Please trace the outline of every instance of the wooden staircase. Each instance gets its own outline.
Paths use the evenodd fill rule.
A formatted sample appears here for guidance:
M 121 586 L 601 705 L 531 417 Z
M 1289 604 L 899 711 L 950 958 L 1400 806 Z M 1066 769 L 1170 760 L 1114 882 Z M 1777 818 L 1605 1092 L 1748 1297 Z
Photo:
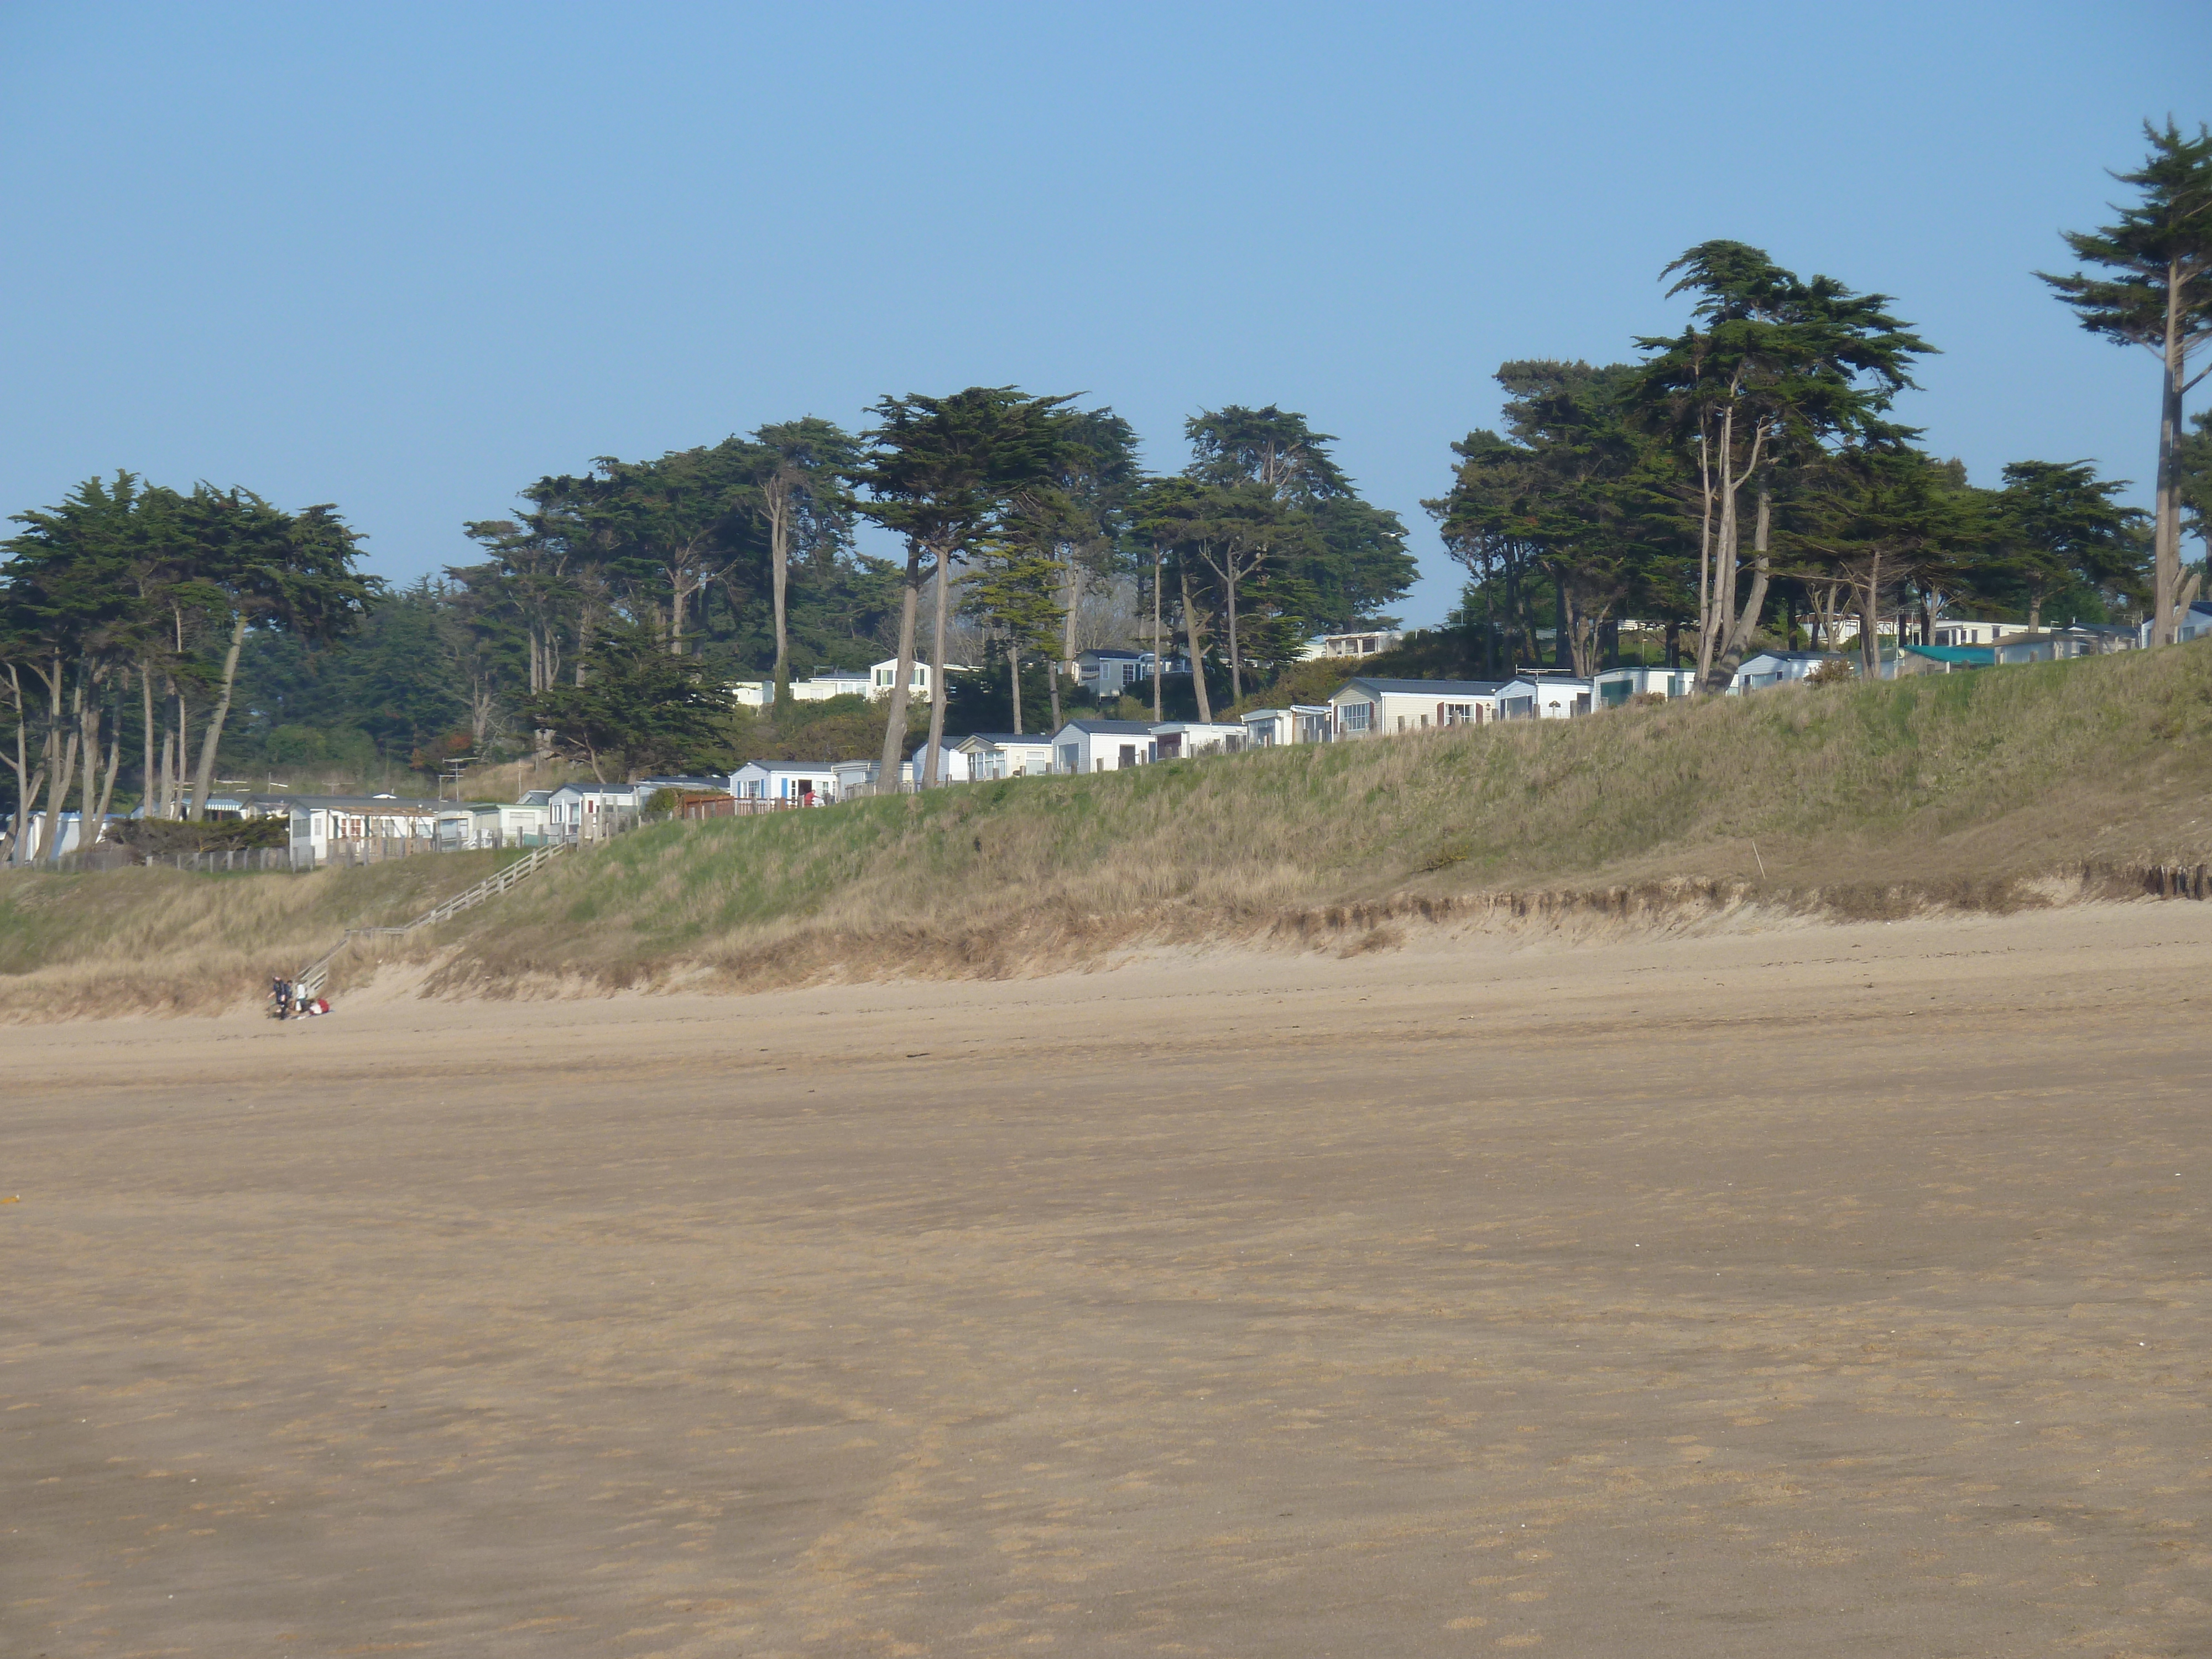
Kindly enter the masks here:
M 359 937 L 404 935 L 421 927 L 441 921 L 501 894 L 537 872 L 567 849 L 567 843 L 556 843 L 537 848 L 474 885 L 404 924 L 394 927 L 369 927 L 348 929 L 340 940 L 295 976 L 295 999 L 302 1001 L 319 994 L 336 960 Z

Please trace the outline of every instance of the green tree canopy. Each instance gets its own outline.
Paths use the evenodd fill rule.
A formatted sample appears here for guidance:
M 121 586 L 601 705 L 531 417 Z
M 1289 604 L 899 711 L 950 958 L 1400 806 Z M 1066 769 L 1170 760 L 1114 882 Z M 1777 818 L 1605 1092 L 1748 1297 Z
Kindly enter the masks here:
M 2116 343 L 2143 346 L 2158 356 L 2161 368 L 2160 412 L 2154 518 L 2153 644 L 2172 642 L 2180 586 L 2181 451 L 2186 395 L 2212 368 L 2192 370 L 2193 357 L 2212 335 L 2212 131 L 2202 124 L 2192 139 L 2170 118 L 2163 129 L 2144 124 L 2151 154 L 2137 171 L 2113 175 L 2138 193 L 2111 224 L 2094 231 L 2063 233 L 2069 251 L 2096 275 L 2037 273 L 2075 313 L 2084 329 Z
M 1692 247 L 1662 273 L 1676 278 L 1668 294 L 1694 294 L 1693 320 L 1676 337 L 1644 337 L 1636 343 L 1647 355 L 1632 393 L 1650 428 L 1672 441 L 1697 483 L 1698 513 L 1698 671 L 1707 690 L 1723 688 L 1732 677 L 1763 611 L 1772 569 L 1769 550 L 1756 532 L 1752 559 L 1742 559 L 1741 495 L 1747 487 L 1770 495 L 1774 466 L 1807 464 L 1832 447 L 1895 432 L 1886 417 L 1896 393 L 1913 385 L 1908 370 L 1915 358 L 1933 349 L 1887 309 L 1889 295 L 1856 293 L 1829 276 L 1800 279 L 1758 248 L 1717 240 Z M 1737 602 L 1747 571 L 1748 592 Z

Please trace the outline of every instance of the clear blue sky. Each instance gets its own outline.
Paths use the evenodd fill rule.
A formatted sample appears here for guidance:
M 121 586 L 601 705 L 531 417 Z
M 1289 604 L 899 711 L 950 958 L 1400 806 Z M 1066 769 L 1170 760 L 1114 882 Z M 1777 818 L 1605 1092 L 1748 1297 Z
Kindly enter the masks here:
M 1182 465 L 1181 422 L 1200 406 L 1274 402 L 1308 413 L 1371 498 L 1406 516 L 1424 569 L 1407 618 L 1439 619 L 1459 586 L 1418 502 L 1446 487 L 1450 441 L 1496 419 L 1495 366 L 1514 356 L 1624 357 L 1632 336 L 1679 325 L 1656 275 L 1686 246 L 1718 236 L 1758 243 L 1790 267 L 1882 291 L 1942 349 L 1904 412 L 1983 483 L 2014 458 L 2088 459 L 2141 482 L 2153 465 L 2155 362 L 2084 336 L 2028 273 L 2064 259 L 2057 231 L 2099 222 L 2147 117 L 2212 118 L 2212 4 L 2190 0 L 1960 4 L 957 5 L 125 5 L 15 0 L 0 9 L 1 511 L 52 502 L 85 475 L 124 465 L 168 483 L 244 484 L 289 507 L 331 500 L 365 532 L 373 568 L 403 580 L 468 557 L 460 521 L 507 512 L 520 485 L 605 453 L 641 458 L 811 411 L 857 425 L 877 396 L 993 382 L 1091 394 L 1134 421 L 1156 469 Z

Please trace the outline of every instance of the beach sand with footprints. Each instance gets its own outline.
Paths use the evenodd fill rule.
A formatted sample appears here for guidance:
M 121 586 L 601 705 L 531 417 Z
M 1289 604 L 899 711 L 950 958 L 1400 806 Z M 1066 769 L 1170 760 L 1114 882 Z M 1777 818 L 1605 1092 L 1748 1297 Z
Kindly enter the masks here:
M 0 1029 L 0 1650 L 34 1655 L 2168 1655 L 2212 1647 L 2206 1179 L 2212 1145 L 2212 904 L 2151 903 L 1573 945 L 1423 934 L 1359 955 L 1165 952 L 1064 977 L 517 1003 L 423 1001 L 393 977 L 323 1019 L 97 1022 Z

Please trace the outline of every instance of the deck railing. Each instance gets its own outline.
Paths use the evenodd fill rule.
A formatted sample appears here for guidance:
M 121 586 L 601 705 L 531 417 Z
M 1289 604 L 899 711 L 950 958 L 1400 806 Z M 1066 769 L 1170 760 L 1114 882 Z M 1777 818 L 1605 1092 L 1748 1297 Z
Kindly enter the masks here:
M 295 999 L 303 1000 L 319 994 L 336 959 L 358 938 L 403 936 L 418 928 L 440 922 L 503 893 L 539 871 L 567 848 L 563 843 L 538 848 L 477 884 L 403 925 L 390 927 L 370 927 L 348 929 L 339 941 L 295 976 Z

